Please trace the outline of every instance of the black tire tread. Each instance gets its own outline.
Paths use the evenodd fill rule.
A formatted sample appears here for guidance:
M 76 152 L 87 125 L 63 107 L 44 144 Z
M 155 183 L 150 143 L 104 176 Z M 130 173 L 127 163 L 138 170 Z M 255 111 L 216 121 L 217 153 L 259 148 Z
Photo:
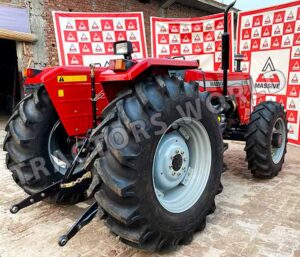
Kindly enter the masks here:
M 274 169 L 270 155 L 270 137 L 273 124 L 272 122 L 276 115 L 281 115 L 285 117 L 285 125 L 287 123 L 283 106 L 275 102 L 268 101 L 262 103 L 254 108 L 248 128 L 247 134 L 245 135 L 246 145 L 244 150 L 246 151 L 246 160 L 248 163 L 248 168 L 255 177 L 265 179 L 270 179 L 278 175 L 279 171 L 281 170 L 281 166 L 278 168 Z M 284 156 L 286 152 L 286 145 L 285 148 L 283 158 L 281 165 L 284 161 Z
M 3 149 L 7 152 L 6 157 L 6 164 L 8 169 L 12 172 L 12 176 L 15 182 L 28 194 L 32 194 L 51 184 L 56 180 L 53 175 L 47 176 L 35 176 L 30 165 L 30 161 L 37 157 L 42 156 L 45 151 L 39 143 L 41 137 L 39 133 L 44 130 L 48 123 L 51 124 L 51 121 L 57 119 L 56 113 L 44 87 L 40 87 L 38 90 L 22 99 L 20 103 L 15 107 L 13 114 L 8 121 L 6 127 L 7 134 L 3 144 Z M 82 190 L 77 192 L 75 190 L 70 193 L 60 193 L 51 197 L 50 201 L 58 203 L 62 202 L 67 203 L 75 203 L 84 198 Z M 20 174 L 26 181 L 20 181 Z
M 121 100 L 116 104 L 118 112 L 115 112 L 117 119 L 111 120 L 101 133 L 103 133 L 104 143 L 107 149 L 104 155 L 109 154 L 113 157 L 111 161 L 106 156 L 100 156 L 94 163 L 97 174 L 102 182 L 100 189 L 96 192 L 95 197 L 99 204 L 106 214 L 106 224 L 112 233 L 120 237 L 120 240 L 134 247 L 155 251 L 174 250 L 177 246 L 191 242 L 195 231 L 201 231 L 205 228 L 206 220 L 206 216 L 212 214 L 215 210 L 215 204 L 214 199 L 217 193 L 218 184 L 210 207 L 203 211 L 205 218 L 197 222 L 197 226 L 191 231 L 184 232 L 176 236 L 164 235 L 157 231 L 147 225 L 147 218 L 140 212 L 139 197 L 135 191 L 138 186 L 137 180 L 133 179 L 138 172 L 134 164 L 134 160 L 138 159 L 141 154 L 141 150 L 136 142 L 132 139 L 132 127 L 128 124 L 135 119 L 129 116 L 126 110 L 127 98 Z M 161 111 L 167 101 L 170 102 L 174 99 L 179 99 L 183 96 L 188 97 L 199 96 L 198 87 L 194 84 L 188 84 L 176 78 L 171 78 L 168 76 L 158 76 L 154 79 L 145 81 L 137 84 L 134 89 L 136 95 L 130 96 L 139 105 L 135 108 L 143 110 L 140 115 L 148 117 L 154 112 Z M 119 150 L 111 148 L 107 141 L 108 127 L 122 127 L 128 134 L 129 144 L 125 149 Z M 116 165 L 113 170 L 109 167 L 113 165 Z M 221 152 L 222 146 L 219 147 Z M 132 173 L 133 176 L 127 175 Z

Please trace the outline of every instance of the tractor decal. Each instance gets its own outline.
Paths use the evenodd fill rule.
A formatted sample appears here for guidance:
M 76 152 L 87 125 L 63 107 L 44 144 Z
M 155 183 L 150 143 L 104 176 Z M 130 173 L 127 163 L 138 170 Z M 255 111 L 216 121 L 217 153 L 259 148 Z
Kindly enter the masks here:
M 261 75 L 260 73 L 255 83 L 255 88 L 262 88 L 271 89 L 269 88 L 276 89 L 280 89 L 280 81 L 279 77 L 277 73 L 274 65 L 271 58 L 269 57 L 262 70 L 262 71 Z

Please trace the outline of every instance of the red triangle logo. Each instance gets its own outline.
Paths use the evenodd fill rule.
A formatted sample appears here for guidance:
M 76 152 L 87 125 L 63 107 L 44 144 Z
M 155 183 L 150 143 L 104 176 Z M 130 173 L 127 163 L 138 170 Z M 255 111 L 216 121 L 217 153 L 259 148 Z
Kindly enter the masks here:
M 297 96 L 297 92 L 295 87 L 293 87 L 290 93 L 290 96 Z
M 292 11 L 290 11 L 289 16 L 288 14 L 287 20 L 295 19 L 294 18 L 294 16 Z
M 103 50 L 99 44 L 98 43 L 95 49 L 96 52 L 103 52 Z
M 183 50 L 184 53 L 190 53 L 190 49 L 186 46 L 185 47 Z
M 116 29 L 123 29 L 123 27 L 120 21 L 118 22 L 116 27 L 118 28 Z
M 300 70 L 300 67 L 298 61 L 296 61 L 292 68 L 293 71 L 297 71 Z
M 282 16 L 279 14 L 276 19 L 277 24 L 278 22 L 282 22 Z
M 110 22 L 106 22 L 105 26 L 103 27 L 107 30 L 112 29 L 110 24 L 108 23 Z
M 132 41 L 136 40 L 136 37 L 133 32 L 132 32 L 129 39 Z
M 73 56 L 71 60 L 71 64 L 74 65 L 78 65 L 79 63 L 78 59 L 74 56 Z
M 284 43 L 285 46 L 291 45 L 291 42 L 289 37 L 287 37 Z
M 162 55 L 163 53 L 167 53 L 167 50 L 165 46 L 163 46 L 161 50 Z
M 189 29 L 187 25 L 184 25 L 183 29 L 181 30 L 184 32 L 189 32 Z
M 288 118 L 289 123 L 290 122 L 294 122 L 293 123 L 295 122 L 295 118 L 293 114 L 294 113 L 291 113 Z
M 296 53 L 295 51 L 294 57 L 300 57 L 300 48 L 297 48 Z
M 293 84 L 294 83 L 298 83 L 299 82 L 297 74 L 295 74 L 292 79 Z
M 269 45 L 267 40 L 265 40 L 263 44 L 263 47 L 268 47 Z
M 296 109 L 296 106 L 294 101 L 293 99 L 290 103 L 289 108 L 292 109 Z
M 199 53 L 200 52 L 203 50 L 201 48 L 198 44 L 195 49 L 195 52 Z
M 278 47 L 280 45 L 278 40 L 277 37 L 273 44 L 273 47 Z
M 92 29 L 99 29 L 99 27 L 97 23 L 95 21 L 92 26 Z
M 89 52 L 90 52 L 90 51 L 89 47 L 87 47 L 86 43 L 82 49 L 82 52 L 86 53 Z
M 245 24 L 245 27 L 250 27 L 251 24 L 250 23 L 249 19 L 248 19 Z
M 291 124 L 288 130 L 289 135 L 290 134 L 294 134 L 294 131 L 292 126 Z
M 174 25 L 173 24 L 171 31 L 171 32 L 176 33 L 174 32 L 179 32 L 176 26 Z
M 179 52 L 177 46 L 173 46 L 172 50 L 172 54 L 177 54 Z
M 69 51 L 72 52 L 76 52 L 77 51 L 76 47 L 72 44 L 70 47 Z
M 194 39 L 195 42 L 199 42 L 201 39 L 198 33 Z
M 83 22 L 81 22 L 79 26 L 79 30 L 86 30 L 87 29 Z
M 70 41 L 75 41 L 75 37 L 74 37 L 73 33 L 70 32 L 68 35 L 67 40 Z
M 73 29 L 73 27 L 71 23 L 69 21 L 66 25 L 66 29 Z
M 88 39 L 85 33 L 83 33 L 81 37 L 81 40 L 84 41 L 88 40 Z
M 133 23 L 131 21 L 128 26 L 128 29 L 133 30 L 131 29 L 135 29 L 135 27 Z M 165 31 L 166 31 L 166 30 L 165 29 Z
M 174 35 L 171 42 L 174 43 L 178 43 L 178 40 L 176 36 Z
M 173 46 L 172 53 L 173 54 L 178 54 L 178 50 L 177 46 Z
M 101 40 L 98 34 L 96 33 L 93 38 L 93 41 L 101 41 Z

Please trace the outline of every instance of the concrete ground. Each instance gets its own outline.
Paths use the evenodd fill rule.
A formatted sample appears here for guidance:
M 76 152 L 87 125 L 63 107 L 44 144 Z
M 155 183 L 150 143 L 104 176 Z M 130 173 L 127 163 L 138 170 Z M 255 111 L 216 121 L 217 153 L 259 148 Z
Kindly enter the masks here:
M 300 148 L 289 145 L 284 168 L 278 177 L 270 181 L 262 181 L 253 179 L 248 170 L 245 162 L 244 143 L 230 143 L 230 147 L 224 156 L 230 170 L 223 175 L 224 192 L 217 197 L 217 211 L 209 217 L 206 229 L 201 233 L 196 234 L 193 241 L 190 245 L 181 247 L 175 252 L 162 255 L 167 256 L 219 257 L 223 256 L 238 257 L 278 257 L 300 257 Z M 9 209 L 12 204 L 24 198 L 26 194 L 14 184 L 9 172 L 5 166 L 5 155 L 2 149 L 2 144 L 5 133 L 4 129 L 5 119 L 1 118 L 0 123 L 0 257 L 16 256 L 29 257 L 53 256 L 66 256 L 79 257 L 83 256 L 128 257 L 134 257 L 159 256 L 160 255 L 134 249 L 123 244 L 108 232 L 102 221 L 95 219 L 62 249 L 57 244 L 57 238 L 69 228 L 87 205 L 87 203 L 82 203 L 75 206 L 56 206 L 45 203 L 40 203 L 35 206 L 23 210 L 17 215 L 10 214 Z

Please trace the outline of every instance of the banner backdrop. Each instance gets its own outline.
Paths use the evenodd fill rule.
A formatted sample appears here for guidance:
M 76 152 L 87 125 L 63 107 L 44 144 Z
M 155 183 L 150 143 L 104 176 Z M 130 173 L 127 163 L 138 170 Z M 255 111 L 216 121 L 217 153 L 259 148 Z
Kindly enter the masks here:
M 151 17 L 152 53 L 153 57 L 166 58 L 181 56 L 185 56 L 186 59 L 200 60 L 200 64 L 203 69 L 217 71 L 221 69 L 222 47 L 222 35 L 224 28 L 224 14 L 217 14 L 215 15 L 207 16 L 196 18 L 169 18 Z M 230 43 L 232 47 L 233 39 L 233 14 L 230 12 L 229 23 L 229 30 L 231 34 L 231 38 Z M 233 59 L 232 52 L 231 53 L 231 70 L 233 66 L 232 63 Z
M 143 13 L 88 13 L 66 12 L 53 12 L 53 17 L 59 56 L 60 65 L 83 65 L 87 66 L 91 63 L 101 63 L 103 66 L 109 60 L 114 57 L 113 42 L 117 41 L 128 40 L 132 42 L 134 51 L 133 58 L 143 58 L 147 57 L 147 51 L 144 28 Z
M 289 135 L 289 142 L 297 144 L 300 144 L 300 113 L 300 47 L 300 1 L 294 1 L 290 3 L 252 11 L 240 12 L 238 22 L 238 43 L 237 41 L 238 52 L 244 54 L 245 60 L 242 64 L 242 70 L 251 74 L 253 78 L 253 88 L 254 104 L 258 104 L 263 101 L 268 100 L 276 101 L 284 105 L 287 112 Z

